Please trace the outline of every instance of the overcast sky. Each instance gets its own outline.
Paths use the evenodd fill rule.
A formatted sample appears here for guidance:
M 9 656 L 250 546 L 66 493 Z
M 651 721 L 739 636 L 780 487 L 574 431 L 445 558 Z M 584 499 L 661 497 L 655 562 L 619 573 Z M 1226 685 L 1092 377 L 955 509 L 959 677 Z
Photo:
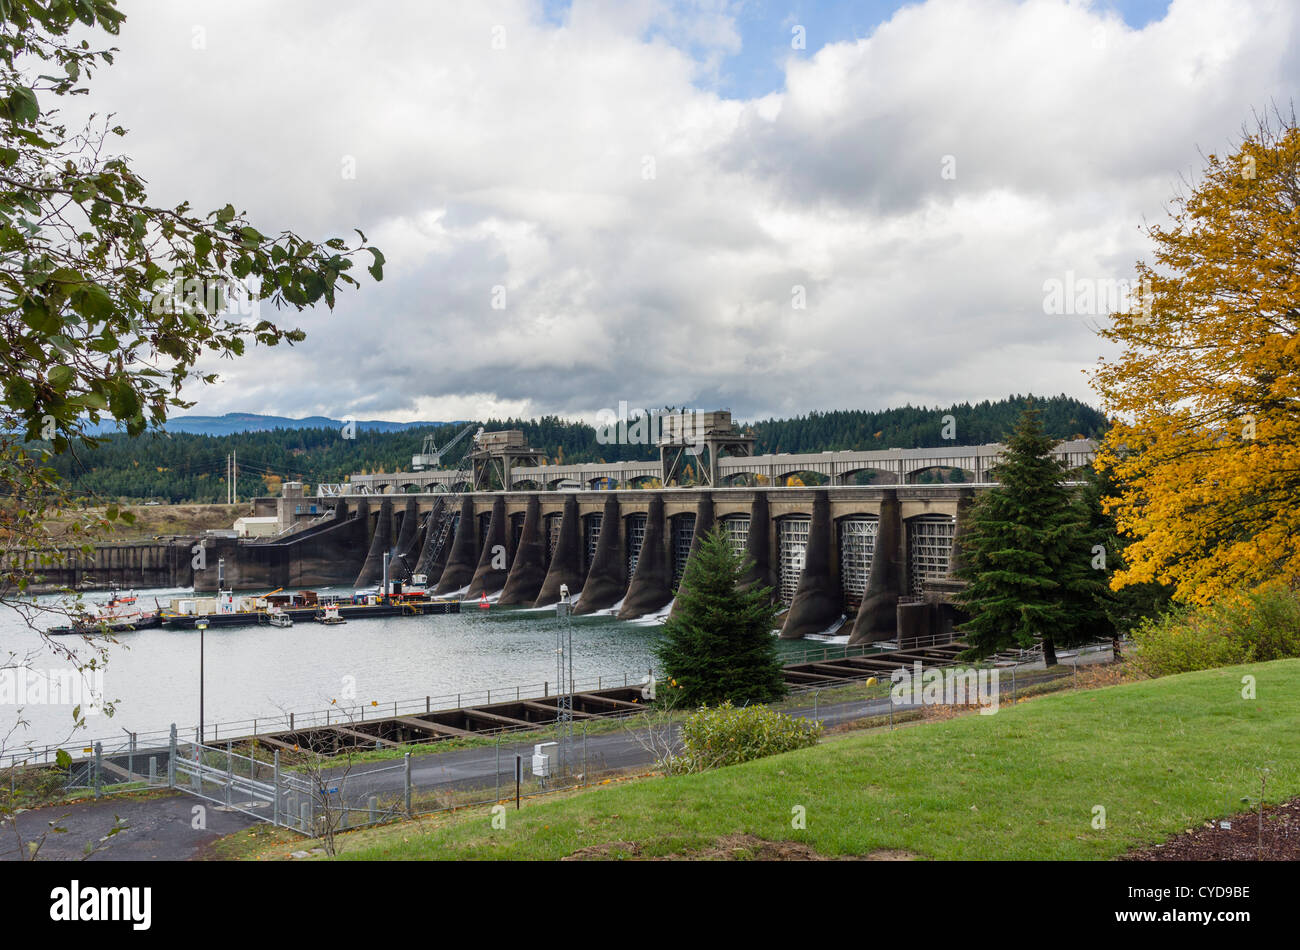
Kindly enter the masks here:
M 288 228 L 320 238 L 361 228 L 388 256 L 385 280 L 345 294 L 335 309 L 281 317 L 308 332 L 306 342 L 215 364 L 224 382 L 192 391 L 197 413 L 251 412 L 408 420 L 556 413 L 590 418 L 602 407 L 675 405 L 729 409 L 747 419 L 825 409 L 949 403 L 1030 391 L 1090 396 L 1083 370 L 1102 352 L 1087 314 L 1044 314 L 1045 280 L 1131 278 L 1133 261 L 1149 254 L 1142 223 L 1159 221 L 1179 178 L 1200 168 L 1199 151 L 1224 151 L 1254 110 L 1291 102 L 1300 70 L 1300 5 L 1291 0 L 1135 2 L 932 0 L 924 3 L 518 2 L 403 0 L 128 0 L 117 65 L 95 77 L 91 100 L 131 129 L 126 150 L 160 202 L 191 201 L 202 210 L 233 202 L 263 231 Z

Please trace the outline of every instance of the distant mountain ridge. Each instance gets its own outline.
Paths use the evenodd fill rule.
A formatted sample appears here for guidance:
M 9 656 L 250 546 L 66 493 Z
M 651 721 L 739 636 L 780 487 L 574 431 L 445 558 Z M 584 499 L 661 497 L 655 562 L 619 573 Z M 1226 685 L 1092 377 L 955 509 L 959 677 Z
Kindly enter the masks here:
M 303 429 L 342 429 L 346 421 L 320 416 L 297 418 L 241 412 L 233 412 L 219 416 L 183 415 L 170 418 L 164 427 L 167 432 L 217 436 L 230 435 L 245 432 L 262 432 L 280 429 L 290 430 Z M 419 421 L 406 423 L 381 420 L 355 420 L 357 431 L 398 432 L 421 427 L 440 426 L 458 423 L 441 421 Z M 99 425 L 98 433 L 117 432 L 117 426 L 110 421 Z

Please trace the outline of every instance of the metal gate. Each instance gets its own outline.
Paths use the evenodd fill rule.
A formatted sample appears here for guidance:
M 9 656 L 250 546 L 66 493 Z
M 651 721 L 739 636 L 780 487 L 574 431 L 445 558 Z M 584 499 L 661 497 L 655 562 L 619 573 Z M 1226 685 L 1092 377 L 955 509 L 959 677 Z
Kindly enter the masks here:
M 839 546 L 841 582 L 846 608 L 851 611 L 858 608 L 864 595 L 870 571 L 878 525 L 876 518 L 851 517 L 840 520 Z
M 921 595 L 926 581 L 946 579 L 949 575 L 951 555 L 955 531 L 955 520 L 946 516 L 921 516 L 908 521 L 908 538 L 910 558 L 910 590 L 913 595 Z
M 734 516 L 723 519 L 721 523 L 735 555 L 743 560 L 747 554 L 747 547 L 750 524 L 750 518 L 746 516 Z
M 558 544 L 562 523 L 562 514 L 548 514 L 545 519 L 547 540 L 546 557 L 546 563 L 549 567 Z
M 603 520 L 603 513 L 593 513 L 586 516 L 585 532 L 586 536 L 586 556 L 583 568 L 583 574 L 587 572 L 594 561 L 594 557 L 601 533 Z
M 673 572 L 672 589 L 676 591 L 681 581 L 690 552 L 696 521 L 696 515 L 687 513 L 677 516 L 673 521 Z
M 626 524 L 627 530 L 627 576 L 630 582 L 634 576 L 645 537 L 648 517 L 646 514 L 633 514 L 628 516 Z
M 177 742 L 173 734 L 168 777 L 170 786 L 226 808 L 239 811 L 257 819 L 309 835 L 314 825 L 315 800 L 310 782 L 305 777 L 281 770 L 278 750 L 270 763 L 237 753 L 229 749 L 192 742 Z
M 811 522 L 811 518 L 797 517 L 787 517 L 779 521 L 779 558 L 780 574 L 779 595 L 782 602 L 787 606 L 791 604 L 798 587 L 805 561 Z

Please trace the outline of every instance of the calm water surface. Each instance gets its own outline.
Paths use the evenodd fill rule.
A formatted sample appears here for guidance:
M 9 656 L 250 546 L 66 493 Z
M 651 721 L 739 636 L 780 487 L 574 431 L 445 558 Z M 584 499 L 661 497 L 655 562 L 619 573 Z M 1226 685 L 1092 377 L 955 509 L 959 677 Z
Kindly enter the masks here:
M 479 609 L 476 602 L 465 602 L 459 615 L 353 620 L 333 627 L 309 622 L 285 629 L 255 626 L 207 630 L 205 719 L 210 723 L 324 708 L 354 683 L 356 703 L 387 702 L 555 681 L 556 633 L 562 622 L 552 609 L 504 608 Z M 115 715 L 90 717 L 86 734 L 91 738 L 125 737 L 122 731 L 147 732 L 165 729 L 173 721 L 185 728 L 198 721 L 199 632 L 162 628 L 120 634 L 103 675 L 104 698 L 117 704 Z M 608 615 L 573 618 L 574 676 L 580 682 L 600 676 L 636 682 L 655 664 L 653 651 L 662 629 L 657 621 L 620 621 Z M 2 737 L 18 717 L 14 705 L 0 703 L 0 746 L 66 741 L 72 705 L 27 704 L 20 715 L 30 724 L 6 743 Z M 38 646 L 39 640 L 15 610 L 0 608 L 0 658 Z M 31 665 L 44 672 L 69 667 L 46 652 Z M 815 644 L 804 641 L 778 641 L 780 651 L 790 657 Z M 162 605 L 182 591 L 139 591 L 144 604 L 156 597 Z M 60 638 L 58 642 L 83 649 L 79 638 Z M 87 600 L 104 601 L 108 594 L 88 594 Z M 351 591 L 323 588 L 322 593 Z

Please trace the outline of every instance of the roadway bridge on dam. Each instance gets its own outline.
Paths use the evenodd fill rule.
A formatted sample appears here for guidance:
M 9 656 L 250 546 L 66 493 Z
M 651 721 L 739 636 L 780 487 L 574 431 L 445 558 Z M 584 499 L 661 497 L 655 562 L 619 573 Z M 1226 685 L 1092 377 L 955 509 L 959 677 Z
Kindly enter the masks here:
M 991 482 L 990 472 L 1004 449 L 999 443 L 975 446 L 810 453 L 725 456 L 715 459 L 718 486 L 752 485 L 758 483 L 776 486 L 793 474 L 812 473 L 825 477 L 831 486 L 850 485 L 858 481 L 898 485 L 919 483 L 927 474 L 947 480 L 956 469 L 964 482 L 978 484 Z M 674 481 L 663 457 L 652 460 L 551 465 L 513 466 L 508 471 L 508 489 L 555 490 L 568 486 L 591 489 L 613 486 L 630 488 L 652 479 L 666 486 Z M 354 474 L 348 482 L 317 486 L 317 496 L 325 498 L 355 495 L 465 491 L 473 488 L 465 472 L 448 470 L 378 474 Z M 1095 444 L 1088 439 L 1060 443 L 1052 452 L 1070 469 L 1091 463 Z

